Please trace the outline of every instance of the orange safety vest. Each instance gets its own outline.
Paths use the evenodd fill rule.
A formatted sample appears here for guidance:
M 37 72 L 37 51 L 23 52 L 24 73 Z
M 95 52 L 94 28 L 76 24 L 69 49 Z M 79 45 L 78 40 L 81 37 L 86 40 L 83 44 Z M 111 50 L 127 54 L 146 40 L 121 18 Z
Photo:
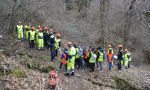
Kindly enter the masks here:
M 64 56 L 63 59 L 61 61 L 62 64 L 67 64 L 68 63 L 67 60 L 67 55 L 65 54 L 62 55 Z
M 108 60 L 107 58 L 108 62 L 112 62 L 113 60 L 112 61 L 113 57 L 113 53 L 110 54 L 109 52 L 107 55 Z
M 56 85 L 56 80 L 55 79 L 51 79 L 49 82 L 49 85 Z
M 50 74 L 50 79 L 49 84 L 52 85 L 56 85 L 56 83 L 57 75 L 55 71 L 51 71 Z
M 87 59 L 88 59 L 88 50 L 87 48 L 84 58 Z

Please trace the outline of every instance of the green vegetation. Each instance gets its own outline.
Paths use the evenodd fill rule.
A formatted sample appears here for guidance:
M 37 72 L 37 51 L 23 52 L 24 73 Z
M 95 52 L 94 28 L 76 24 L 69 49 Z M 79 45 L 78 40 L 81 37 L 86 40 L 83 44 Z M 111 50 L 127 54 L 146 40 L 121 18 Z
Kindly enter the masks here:
M 42 67 L 40 70 L 40 72 L 48 73 L 50 70 L 54 68 L 53 66 L 49 64 L 47 67 Z
M 126 81 L 126 80 L 118 78 L 119 77 L 114 77 L 114 79 L 116 83 L 116 89 L 123 90 L 140 90 L 138 89 L 130 84 L 128 84 L 130 83 Z
M 26 75 L 25 71 L 24 71 L 18 67 L 14 70 L 13 75 L 16 76 L 18 78 L 25 78 L 26 76 Z

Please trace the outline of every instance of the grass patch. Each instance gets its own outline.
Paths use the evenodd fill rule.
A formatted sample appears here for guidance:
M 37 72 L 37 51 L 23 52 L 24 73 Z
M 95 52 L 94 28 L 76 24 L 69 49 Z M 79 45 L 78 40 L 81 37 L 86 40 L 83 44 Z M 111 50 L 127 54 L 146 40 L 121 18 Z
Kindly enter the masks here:
M 53 66 L 49 64 L 47 67 L 42 67 L 40 70 L 39 68 L 40 72 L 46 73 L 50 73 L 48 72 L 52 70 L 51 69 L 55 68 Z
M 26 75 L 25 71 L 24 71 L 18 67 L 14 70 L 13 75 L 16 76 L 18 78 L 25 78 L 26 76 Z
M 114 79 L 116 83 L 116 89 L 123 90 L 140 90 L 138 89 L 130 84 L 128 84 L 130 83 L 126 81 L 126 80 L 115 77 L 114 78 Z

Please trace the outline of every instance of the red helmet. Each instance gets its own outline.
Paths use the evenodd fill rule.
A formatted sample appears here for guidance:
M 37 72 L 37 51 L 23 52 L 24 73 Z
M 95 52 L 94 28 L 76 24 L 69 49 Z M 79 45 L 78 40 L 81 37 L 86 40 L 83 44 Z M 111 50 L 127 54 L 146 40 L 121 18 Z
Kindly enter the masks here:
M 124 45 L 120 44 L 119 43 L 118 48 L 122 48 L 123 46 Z
M 39 31 L 42 31 L 42 28 L 40 26 Z
M 32 30 L 35 30 L 35 27 L 31 27 Z

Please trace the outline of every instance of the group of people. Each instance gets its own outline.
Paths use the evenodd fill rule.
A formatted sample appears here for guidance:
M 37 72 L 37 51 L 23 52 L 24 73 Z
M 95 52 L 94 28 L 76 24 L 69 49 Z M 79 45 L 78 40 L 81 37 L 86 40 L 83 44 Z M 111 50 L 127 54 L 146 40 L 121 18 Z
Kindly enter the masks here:
M 118 49 L 117 53 L 114 53 L 114 51 L 111 45 L 108 45 L 108 49 L 106 50 L 100 47 L 96 48 L 96 49 L 90 46 L 86 48 L 82 45 L 79 45 L 73 44 L 70 42 L 69 41 L 68 46 L 69 48 L 64 49 L 64 51 L 61 57 L 61 61 L 59 69 L 60 68 L 61 70 L 63 65 L 65 67 L 66 75 L 67 76 L 76 74 L 75 73 L 75 69 L 81 69 L 85 68 L 85 67 L 90 69 L 91 72 L 94 72 L 96 66 L 97 67 L 98 67 L 100 71 L 105 70 L 103 69 L 104 61 L 107 61 L 108 63 L 108 69 L 111 71 L 113 67 L 114 61 L 117 64 L 118 68 L 118 70 L 121 70 L 124 65 L 126 70 L 127 69 L 130 68 L 131 58 L 131 54 L 128 50 L 123 48 L 123 45 L 118 45 Z
M 94 72 L 96 66 L 97 67 L 98 67 L 100 71 L 104 70 L 104 61 L 107 61 L 108 65 L 108 69 L 111 71 L 114 65 L 114 63 L 117 64 L 118 70 L 121 70 L 124 65 L 126 70 L 127 69 L 130 68 L 131 58 L 131 54 L 128 50 L 123 47 L 123 45 L 118 45 L 118 49 L 116 52 L 118 53 L 115 53 L 115 52 L 111 45 L 110 46 L 109 44 L 107 49 L 105 49 L 101 47 L 95 48 L 91 46 L 87 47 L 82 46 L 84 45 L 78 44 L 74 44 L 71 42 L 69 42 L 67 43 L 68 47 L 63 49 L 63 54 L 62 52 L 61 59 L 59 69 L 62 70 L 62 66 L 64 66 L 65 75 L 68 76 L 74 76 L 75 74 L 75 70 L 77 70 L 85 68 L 89 68 L 90 70 L 90 72 Z M 24 38 L 24 32 L 25 34 L 26 40 L 30 41 L 29 42 L 29 45 L 31 49 L 35 47 L 36 44 L 39 50 L 41 50 L 45 48 L 48 49 L 50 49 L 51 59 L 52 62 L 56 60 L 58 56 L 58 53 L 61 48 L 61 38 L 62 38 L 60 33 L 53 32 L 53 30 L 52 28 L 44 27 L 40 26 L 36 27 L 28 25 L 23 26 L 21 22 L 19 20 L 18 26 L 17 24 L 16 29 L 18 34 L 18 38 L 19 40 L 23 40 Z M 52 84 L 56 84 L 51 82 L 53 80 L 54 82 L 54 79 L 51 79 L 50 82 Z M 55 76 L 51 75 L 52 78 L 56 78 Z M 53 74 L 54 74 L 54 72 L 52 72 Z M 53 71 L 55 71 L 54 69 Z M 56 74 L 56 71 L 55 73 Z
M 25 25 L 25 27 L 19 20 L 17 27 L 16 25 L 16 30 L 18 34 L 18 38 L 19 40 L 23 40 L 25 37 L 27 41 L 28 39 L 29 43 L 30 49 L 34 48 L 36 44 L 37 48 L 37 49 L 42 50 L 45 48 L 48 49 L 50 49 L 51 57 L 51 61 L 54 61 L 58 55 L 58 52 L 60 49 L 61 34 L 58 32 L 53 32 L 53 30 L 51 27 L 50 29 L 47 27 L 39 26 L 35 27 L 30 25 L 29 23 L 29 25 Z

